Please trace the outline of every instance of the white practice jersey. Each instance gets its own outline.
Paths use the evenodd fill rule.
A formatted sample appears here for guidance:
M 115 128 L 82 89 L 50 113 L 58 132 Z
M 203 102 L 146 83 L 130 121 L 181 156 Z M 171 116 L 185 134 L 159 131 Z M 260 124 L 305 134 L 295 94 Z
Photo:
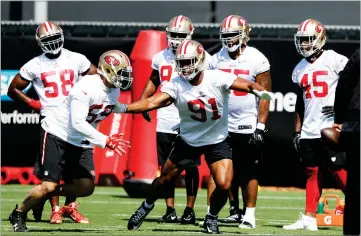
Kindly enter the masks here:
M 175 68 L 175 59 L 174 61 L 175 56 L 171 50 L 166 49 L 153 56 L 152 61 L 152 68 L 159 72 L 159 77 L 162 88 L 165 84 L 173 79 L 179 75 Z M 172 133 L 176 134 L 177 132 L 172 129 L 179 125 L 180 120 L 178 110 L 172 103 L 172 105 L 157 110 L 157 124 L 156 131 L 166 133 Z M 211 56 L 206 52 L 206 56 L 205 69 L 208 69 L 211 60 Z
M 73 145 L 83 147 L 92 147 L 92 144 L 104 148 L 108 137 L 96 130 L 97 124 L 111 114 L 120 94 L 120 88 L 109 88 L 105 86 L 100 76 L 98 75 L 86 75 L 73 87 L 64 103 L 51 111 L 42 122 L 42 126 L 44 130 L 52 134 Z
M 334 122 L 334 118 L 333 117 L 326 119 L 321 112 L 323 106 L 334 106 L 335 92 L 338 81 L 338 75 L 340 71 L 342 71 L 348 60 L 345 56 L 339 54 L 332 50 L 325 50 L 319 58 L 315 62 L 309 63 L 306 59 L 302 59 L 295 68 L 292 74 L 292 78 L 293 82 L 298 84 L 303 90 L 303 97 L 305 109 L 304 110 L 304 118 L 302 126 L 301 135 L 301 139 L 312 139 L 321 137 L 320 131 L 324 128 L 331 127 Z
M 201 84 L 194 86 L 179 76 L 163 86 L 161 91 L 167 93 L 175 100 L 174 104 L 178 108 L 180 117 L 180 135 L 185 142 L 192 146 L 204 146 L 219 143 L 226 139 L 228 135 L 228 111 L 229 89 L 237 77 L 233 74 L 224 72 L 219 70 L 205 70 Z
M 45 53 L 32 59 L 23 66 L 20 70 L 21 77 L 29 81 L 33 84 L 35 90 L 39 97 L 42 107 L 40 112 L 42 116 L 46 116 L 51 109 L 61 104 L 65 100 L 74 84 L 79 81 L 79 76 L 90 68 L 91 63 L 84 55 L 70 51 L 66 49 L 62 49 L 61 54 L 57 59 L 50 59 L 45 56 Z
M 223 48 L 217 53 L 212 56 L 211 69 L 217 69 L 237 75 L 237 76 L 248 80 L 254 82 L 257 75 L 266 71 L 270 70 L 270 65 L 268 59 L 259 51 L 253 47 L 247 46 L 241 56 L 235 60 L 230 57 L 226 48 Z M 258 117 L 258 107 L 259 99 L 253 94 L 244 92 L 240 92 L 231 90 L 229 101 L 229 123 L 228 128 L 230 132 L 239 133 L 253 133 L 256 128 Z

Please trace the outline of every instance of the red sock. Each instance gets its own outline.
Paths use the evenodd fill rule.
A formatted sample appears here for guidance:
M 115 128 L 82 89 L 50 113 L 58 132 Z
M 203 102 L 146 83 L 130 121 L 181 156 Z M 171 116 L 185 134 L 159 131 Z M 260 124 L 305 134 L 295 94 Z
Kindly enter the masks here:
M 321 182 L 321 175 L 318 170 L 318 167 L 306 167 L 306 176 L 307 180 L 306 185 L 306 212 L 316 213 L 317 211 L 318 202 L 322 193 Z
M 331 172 L 335 177 L 339 185 L 341 190 L 345 193 L 346 186 L 347 172 L 345 169 L 342 169 L 338 170 L 330 170 Z

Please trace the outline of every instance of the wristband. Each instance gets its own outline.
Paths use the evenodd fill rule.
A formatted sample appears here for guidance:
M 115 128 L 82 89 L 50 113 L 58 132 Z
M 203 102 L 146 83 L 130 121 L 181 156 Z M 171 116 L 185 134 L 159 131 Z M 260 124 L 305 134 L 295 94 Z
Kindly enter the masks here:
M 261 130 L 264 131 L 265 129 L 265 124 L 261 123 L 257 123 L 257 124 L 256 128 Z

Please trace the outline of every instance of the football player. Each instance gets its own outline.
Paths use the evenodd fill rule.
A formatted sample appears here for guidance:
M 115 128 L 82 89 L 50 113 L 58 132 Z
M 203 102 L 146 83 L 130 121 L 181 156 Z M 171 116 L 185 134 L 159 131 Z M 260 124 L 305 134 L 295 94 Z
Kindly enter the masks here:
M 123 53 L 117 50 L 110 50 L 101 55 L 98 66 L 98 74 L 85 76 L 73 87 L 65 101 L 61 105 L 49 112 L 42 122 L 41 127 L 41 141 L 39 153 L 39 166 L 42 183 L 34 187 L 22 203 L 20 207 L 16 206 L 9 218 L 16 232 L 22 232 L 27 231 L 26 222 L 26 216 L 27 212 L 48 196 L 61 196 L 84 197 L 92 194 L 95 188 L 94 175 L 93 145 L 103 148 L 108 148 L 115 151 L 119 155 L 125 152 L 124 147 L 129 147 L 129 142 L 122 140 L 120 134 L 107 136 L 99 132 L 96 128 L 99 123 L 113 112 L 117 112 L 118 98 L 120 94 L 120 89 L 128 89 L 133 81 L 131 75 L 132 69 L 128 57 Z M 58 185 L 62 176 L 69 181 L 62 185 Z
M 178 47 L 184 40 L 192 38 L 194 27 L 190 19 L 182 15 L 174 17 L 170 20 L 166 29 L 167 34 L 168 48 L 157 53 L 152 60 L 152 66 L 153 70 L 150 78 L 146 84 L 140 99 L 144 99 L 153 95 L 157 90 L 160 85 L 163 86 L 168 82 L 178 76 L 175 66 L 175 53 Z M 158 164 L 162 169 L 173 147 L 172 145 L 176 138 L 178 133 L 174 127 L 178 127 L 180 120 L 178 110 L 172 103 L 172 105 L 162 108 L 157 111 L 157 119 L 156 136 L 157 144 Z M 185 169 L 185 181 L 187 197 L 187 205 L 181 218 L 181 223 L 186 224 L 195 224 L 195 219 L 194 206 L 199 184 L 199 175 L 198 166 Z M 177 222 L 177 217 L 174 205 L 174 197 L 176 180 L 166 189 L 165 197 L 167 209 L 166 212 L 159 221 L 162 222 Z M 152 121 L 148 112 L 141 113 L 147 121 Z M 206 52 L 206 61 L 210 62 L 211 56 Z M 203 65 L 208 66 L 209 62 Z
M 309 19 L 302 22 L 299 26 L 294 38 L 297 52 L 304 57 L 293 70 L 292 79 L 299 87 L 296 105 L 296 115 L 294 145 L 297 152 L 299 152 L 306 171 L 306 205 L 305 214 L 300 213 L 300 218 L 294 223 L 282 227 L 287 230 L 318 230 L 315 216 L 317 209 L 319 199 L 322 193 L 321 168 L 327 167 L 336 178 L 342 191 L 345 190 L 347 174 L 345 170 L 345 154 L 331 150 L 324 145 L 321 140 L 321 129 L 331 127 L 334 122 L 334 116 L 322 116 L 322 107 L 333 106 L 335 97 L 335 91 L 338 81 L 338 75 L 343 69 L 348 60 L 345 56 L 339 54 L 332 50 L 327 50 L 323 49 L 326 42 L 326 28 L 318 21 L 313 19 Z
M 269 105 L 270 101 L 264 100 L 259 101 L 253 93 L 239 92 L 231 90 L 229 98 L 228 128 L 232 146 L 232 157 L 234 173 L 229 199 L 230 201 L 230 215 L 226 220 L 232 222 L 240 222 L 239 228 L 256 228 L 255 212 L 258 190 L 258 177 L 260 170 L 262 151 L 262 147 L 264 143 L 265 124 L 266 124 L 269 112 Z M 269 92 L 271 88 L 270 67 L 268 59 L 259 51 L 255 48 L 247 45 L 249 38 L 249 33 L 251 29 L 248 23 L 243 17 L 236 15 L 230 15 L 223 20 L 220 26 L 220 37 L 223 47 L 212 57 L 211 68 L 220 70 L 237 75 L 252 82 L 256 82 L 264 87 Z M 215 188 L 213 178 L 208 183 L 208 197 L 212 193 Z M 241 186 L 243 199 L 243 212 L 239 208 L 239 186 Z
M 18 101 L 26 104 L 35 110 L 40 110 L 41 120 L 55 107 L 59 105 L 65 100 L 74 84 L 83 76 L 87 74 L 96 74 L 96 68 L 84 55 L 70 51 L 64 48 L 64 37 L 63 32 L 59 25 L 53 22 L 44 22 L 37 28 L 35 36 L 38 44 L 44 53 L 34 58 L 21 67 L 20 71 L 13 79 L 9 87 L 8 94 L 14 101 Z M 50 199 L 52 210 L 50 224 L 61 224 L 64 216 L 68 216 L 78 223 L 89 223 L 89 220 L 82 215 L 77 209 L 78 203 L 75 202 L 76 198 L 67 197 L 63 207 L 59 208 L 59 197 L 55 196 Z M 23 91 L 31 82 L 40 100 L 34 100 L 27 96 Z M 37 221 L 41 220 L 43 208 L 45 200 L 33 209 L 33 213 L 34 217 Z M 39 163 L 35 163 L 34 173 L 37 177 L 42 174 L 38 167 Z
M 185 169 L 193 166 L 197 166 L 201 155 L 204 154 L 206 160 L 216 184 L 216 188 L 213 192 L 210 201 L 210 210 L 205 219 L 204 228 L 209 233 L 219 233 L 218 222 L 218 214 L 226 202 L 233 175 L 232 166 L 232 155 L 228 137 L 228 101 L 230 88 L 237 91 L 256 93 L 263 99 L 270 99 L 270 96 L 261 85 L 242 79 L 231 73 L 227 73 L 219 70 L 204 70 L 205 52 L 201 44 L 192 40 L 185 40 L 178 48 L 176 52 L 176 68 L 179 75 L 161 88 L 162 92 L 150 97 L 128 105 L 124 105 L 124 113 L 139 113 L 156 109 L 174 104 L 178 109 L 180 117 L 180 132 L 175 141 L 173 149 L 163 168 L 161 175 L 153 181 L 150 191 L 146 199 L 131 217 L 128 223 L 128 230 L 139 228 L 145 218 L 153 208 L 155 202 L 171 182 Z

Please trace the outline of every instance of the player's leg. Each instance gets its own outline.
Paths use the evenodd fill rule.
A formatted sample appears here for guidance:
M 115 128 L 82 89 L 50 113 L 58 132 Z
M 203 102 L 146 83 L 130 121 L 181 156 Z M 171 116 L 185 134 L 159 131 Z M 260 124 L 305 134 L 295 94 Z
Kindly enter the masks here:
M 89 223 L 89 220 L 80 213 L 78 209 L 79 203 L 75 202 L 77 197 L 83 197 L 90 196 L 93 192 L 95 188 L 95 177 L 93 155 L 93 148 L 83 148 L 72 146 L 66 154 L 66 158 L 64 170 L 64 184 L 59 186 L 57 190 L 60 196 L 66 196 L 65 204 L 61 208 L 61 212 L 64 217 L 68 217 L 72 219 L 77 223 Z
M 209 212 L 210 206 L 210 198 L 213 192 L 216 187 L 216 185 L 212 176 L 212 174 L 210 174 L 209 179 L 207 183 L 207 207 L 206 216 Z M 204 221 L 200 221 L 199 224 L 200 227 L 204 227 L 204 222 L 206 221 L 202 220 Z
M 128 230 L 138 229 L 142 223 L 145 218 L 153 208 L 156 200 L 162 197 L 164 197 L 164 193 L 171 183 L 177 178 L 182 171 L 186 168 L 192 167 L 197 165 L 196 161 L 192 159 L 183 159 L 183 156 L 186 156 L 190 158 L 200 156 L 200 153 L 194 153 L 194 148 L 185 143 L 178 135 L 174 144 L 174 147 L 168 159 L 165 164 L 160 177 L 158 177 L 152 182 L 151 188 L 147 197 L 140 207 L 136 211 L 131 217 L 128 222 Z
M 30 190 L 27 196 L 22 203 L 18 209 L 18 204 L 10 215 L 9 219 L 13 226 L 15 231 L 27 231 L 26 224 L 26 216 L 29 210 L 33 209 L 35 207 L 43 201 L 47 199 L 48 195 L 55 191 L 62 174 L 62 163 L 63 155 L 66 149 L 66 146 L 54 136 L 48 133 L 41 129 L 41 141 L 40 145 L 38 162 L 39 171 L 36 176 L 43 182 Z
M 241 186 L 244 205 L 244 214 L 242 222 L 238 227 L 243 228 L 251 229 L 256 227 L 255 213 L 258 191 L 258 179 L 260 171 L 262 164 L 262 150 L 258 147 L 249 144 L 249 140 L 252 135 L 246 134 L 233 134 L 236 136 L 235 140 L 238 145 L 232 149 L 233 153 L 233 161 L 239 166 L 236 168 L 235 174 L 239 179 Z
M 323 154 L 321 149 L 322 143 L 320 143 L 320 139 L 300 139 L 300 153 L 302 161 L 306 171 L 306 205 L 305 214 L 300 214 L 300 218 L 294 223 L 289 225 L 283 226 L 284 229 L 289 230 L 293 230 L 302 229 L 314 231 L 319 229 L 317 227 L 317 222 L 315 216 L 317 210 L 318 202 L 322 193 L 322 177 L 321 179 L 322 174 L 320 168 Z
M 205 148 L 205 157 L 216 185 L 216 187 L 212 193 L 210 200 L 210 209 L 208 214 L 206 215 L 204 225 L 205 230 L 209 233 L 219 233 L 218 224 L 218 214 L 221 210 L 227 201 L 230 188 L 233 176 L 233 172 L 232 153 L 228 137 L 227 139 L 220 143 L 214 145 L 210 145 Z
M 328 169 L 335 178 L 341 190 L 345 193 L 346 187 L 347 172 L 345 168 L 346 168 L 346 154 L 347 153 L 334 151 L 330 149 L 325 145 L 321 146 L 324 147 L 324 162 Z
M 360 137 L 359 133 L 342 132 L 340 139 L 340 145 L 342 143 L 345 148 L 347 161 L 346 163 L 347 167 L 347 182 L 345 196 L 344 223 L 343 230 L 343 235 L 360 235 L 360 145 Z
M 181 223 L 184 224 L 195 224 L 196 216 L 195 217 L 194 206 L 198 192 L 199 180 L 199 172 L 198 167 L 191 167 L 193 168 L 189 168 L 185 169 L 186 174 L 185 177 L 185 181 L 187 197 L 187 205 L 185 209 L 181 218 Z
M 171 151 L 173 147 L 173 143 L 175 139 L 176 135 L 176 134 L 165 133 L 161 132 L 157 132 L 156 134 L 157 142 L 158 165 L 161 166 L 161 172 Z M 174 179 L 174 180 L 171 184 L 167 185 L 169 189 L 166 189 L 165 196 L 166 208 L 166 212 L 158 221 L 160 222 L 173 223 L 177 222 L 177 218 L 176 211 L 174 205 L 174 201 L 175 189 L 176 179 Z

